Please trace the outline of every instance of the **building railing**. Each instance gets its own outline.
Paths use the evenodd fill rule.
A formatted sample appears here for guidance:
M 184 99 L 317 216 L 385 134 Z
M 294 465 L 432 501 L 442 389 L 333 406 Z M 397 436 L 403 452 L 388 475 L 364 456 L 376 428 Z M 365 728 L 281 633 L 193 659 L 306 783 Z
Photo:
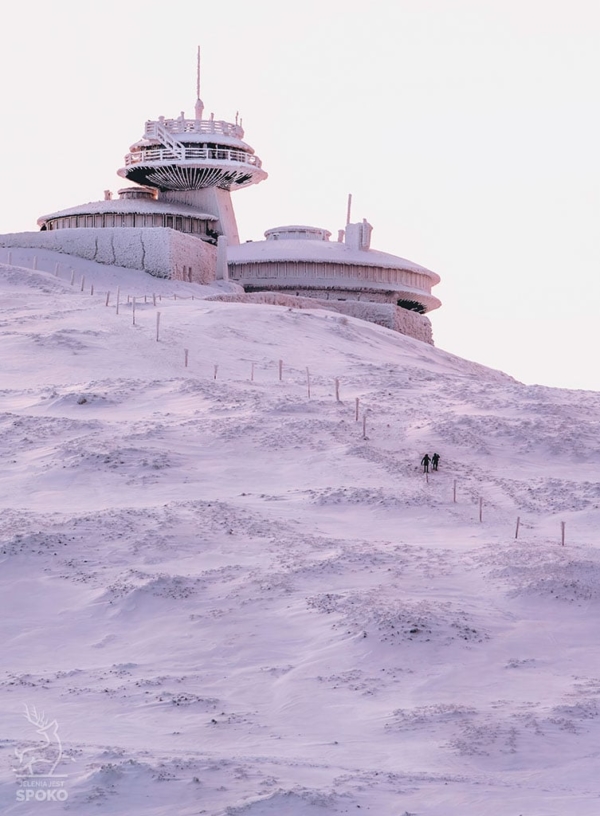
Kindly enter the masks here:
M 245 285 L 250 282 L 256 285 L 265 279 L 278 280 L 283 285 L 295 286 L 298 281 L 310 281 L 310 285 L 317 288 L 322 280 L 324 286 L 329 286 L 334 279 L 338 280 L 337 286 L 361 289 L 399 289 L 404 292 L 424 297 L 431 296 L 433 281 L 425 274 L 402 269 L 361 265 L 351 262 L 338 262 L 298 260 L 276 261 L 262 260 L 264 261 L 230 261 L 229 266 L 231 279 L 240 281 Z
M 154 129 L 156 133 L 156 136 L 164 148 L 170 149 L 180 160 L 184 160 L 185 149 L 181 142 L 172 135 L 172 133 L 165 128 L 162 123 L 155 123 Z
M 141 148 L 125 156 L 125 163 L 128 167 L 148 162 L 167 163 L 184 161 L 229 162 L 239 163 L 260 169 L 263 164 L 258 157 L 243 151 L 224 148 L 192 147 L 183 146 L 176 151 L 164 148 Z
M 159 127 L 162 127 L 171 133 L 176 134 L 194 133 L 209 134 L 218 134 L 243 139 L 244 133 L 243 128 L 239 125 L 219 120 L 209 119 L 207 120 L 187 119 L 181 118 L 171 119 L 160 118 L 158 121 L 154 120 L 148 120 L 145 124 L 145 138 L 152 139 L 160 138 L 158 134 Z

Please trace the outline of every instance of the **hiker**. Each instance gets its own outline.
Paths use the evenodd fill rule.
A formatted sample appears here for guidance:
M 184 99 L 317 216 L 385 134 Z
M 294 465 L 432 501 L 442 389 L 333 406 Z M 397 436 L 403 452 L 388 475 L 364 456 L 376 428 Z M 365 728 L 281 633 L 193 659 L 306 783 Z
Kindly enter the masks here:
M 435 453 L 434 453 L 431 459 L 432 463 L 432 469 L 433 471 L 437 471 L 440 458 L 439 454 Z
M 422 459 L 421 461 L 421 465 L 423 465 L 423 472 L 428 474 L 429 470 L 429 464 L 431 461 L 431 459 L 427 453 L 426 453 Z

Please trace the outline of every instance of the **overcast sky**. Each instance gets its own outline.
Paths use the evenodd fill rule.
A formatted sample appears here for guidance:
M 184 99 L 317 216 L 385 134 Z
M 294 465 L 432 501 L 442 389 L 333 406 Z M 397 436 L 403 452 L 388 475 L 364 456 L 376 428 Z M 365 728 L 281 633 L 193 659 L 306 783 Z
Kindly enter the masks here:
M 436 346 L 505 371 L 524 382 L 600 390 L 600 365 L 597 361 L 600 289 L 600 119 L 598 112 L 600 65 L 600 3 L 595 0 L 308 0 L 297 3 L 267 0 L 124 3 L 108 0 L 96 4 L 56 0 L 5 4 L 0 55 L 1 142 L 4 156 L 0 204 L 0 232 L 34 229 L 38 215 L 102 197 L 104 189 L 124 186 L 116 174 L 130 145 L 142 136 L 145 119 L 194 113 L 196 44 L 202 45 L 202 93 L 206 114 L 233 121 L 239 109 L 248 140 L 262 160 L 270 178 L 257 186 L 232 194 L 242 239 L 260 239 L 265 229 L 290 222 L 325 227 L 335 235 L 344 226 L 347 194 L 353 193 L 353 217 L 373 223 L 372 247 L 405 257 L 438 272 L 443 282 L 434 290 L 444 305 L 431 315 Z

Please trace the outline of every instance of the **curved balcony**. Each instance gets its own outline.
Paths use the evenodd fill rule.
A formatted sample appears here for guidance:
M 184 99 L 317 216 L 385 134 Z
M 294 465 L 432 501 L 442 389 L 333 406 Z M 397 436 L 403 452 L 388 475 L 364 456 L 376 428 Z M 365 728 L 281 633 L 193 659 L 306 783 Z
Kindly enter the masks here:
M 424 313 L 439 308 L 441 301 L 431 293 L 432 281 L 425 269 L 420 272 L 399 268 L 380 267 L 352 262 L 326 262 L 322 260 L 302 260 L 298 259 L 278 260 L 264 258 L 255 262 L 234 256 L 228 262 L 230 279 L 241 284 L 246 291 L 301 291 L 305 296 L 336 300 L 357 300 L 392 303 Z M 234 248 L 243 253 L 244 246 Z
M 240 125 L 226 122 L 222 120 L 207 119 L 187 119 L 181 117 L 174 119 L 148 120 L 145 124 L 144 137 L 150 140 L 160 140 L 160 127 L 173 134 L 184 134 L 189 133 L 210 135 L 215 134 L 231 137 L 242 140 L 244 136 L 244 130 Z
M 142 185 L 149 185 L 164 190 L 196 190 L 212 186 L 227 190 L 238 189 L 260 182 L 268 176 L 262 168 L 260 159 L 254 155 L 243 151 L 218 147 L 192 147 L 181 145 L 177 149 L 145 147 L 133 151 L 125 157 L 125 166 L 118 171 L 118 175 Z
M 184 162 L 195 163 L 207 163 L 209 167 L 214 163 L 239 163 L 261 170 L 262 162 L 257 156 L 244 151 L 220 147 L 213 148 L 206 147 L 186 146 L 182 144 L 179 149 L 147 147 L 130 152 L 125 157 L 125 166 L 130 167 L 142 164 L 164 164 Z

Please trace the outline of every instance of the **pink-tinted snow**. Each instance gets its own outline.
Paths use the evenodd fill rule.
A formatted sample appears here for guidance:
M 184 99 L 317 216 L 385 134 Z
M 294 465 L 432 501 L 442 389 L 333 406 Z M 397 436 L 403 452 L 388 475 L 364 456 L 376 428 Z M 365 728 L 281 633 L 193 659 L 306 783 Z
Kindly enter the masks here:
M 545 816 L 598 814 L 597 744 L 600 737 L 600 552 L 596 541 L 600 515 L 600 395 L 530 386 L 377 326 L 325 311 L 198 300 L 226 289 L 181 284 L 45 252 L 37 254 L 38 271 L 31 271 L 33 250 L 0 251 L 2 374 L 0 390 L 0 585 L 2 753 L 0 807 L 3 814 L 59 813 L 242 816 L 317 816 L 360 812 L 381 816 Z M 39 746 L 41 737 L 24 716 L 24 705 L 58 722 L 66 802 L 19 802 L 16 751 Z M 442 455 L 440 471 L 424 479 L 418 461 L 435 450 Z M 120 314 L 104 298 L 121 284 Z M 566 522 L 566 547 L 560 547 L 560 521 Z M 136 296 L 136 325 L 126 296 Z M 161 311 L 160 342 L 156 343 L 156 312 Z

